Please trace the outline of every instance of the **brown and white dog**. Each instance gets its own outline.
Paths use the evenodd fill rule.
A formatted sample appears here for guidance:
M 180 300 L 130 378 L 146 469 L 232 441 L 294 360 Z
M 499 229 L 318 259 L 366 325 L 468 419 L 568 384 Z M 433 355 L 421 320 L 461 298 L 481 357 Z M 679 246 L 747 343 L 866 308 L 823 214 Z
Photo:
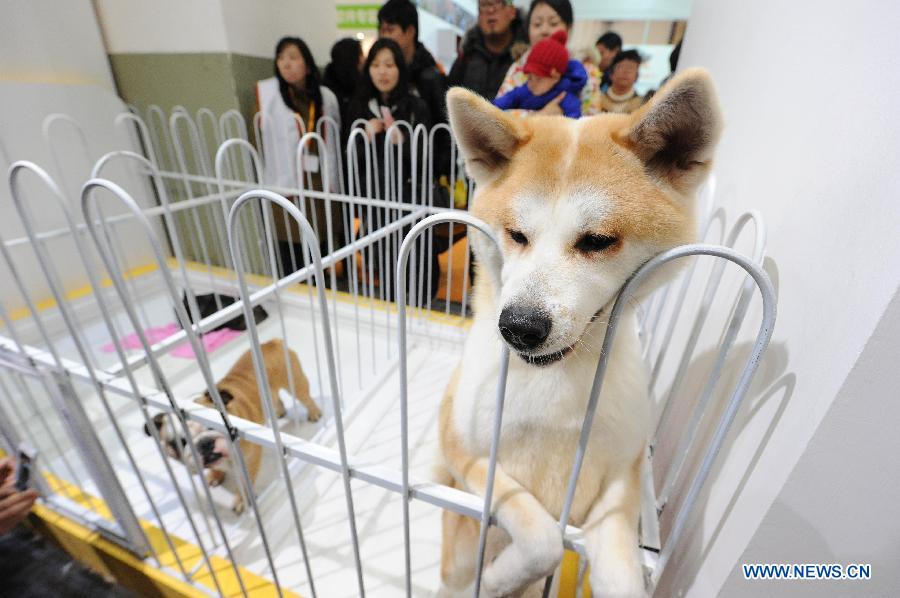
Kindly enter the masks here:
M 279 397 L 279 389 L 291 390 L 288 369 L 290 367 L 297 399 L 307 408 L 309 421 L 316 422 L 321 416 L 321 411 L 310 395 L 309 382 L 294 351 L 287 349 L 289 364 L 285 365 L 283 340 L 275 339 L 261 345 L 269 389 L 277 418 L 285 416 L 285 409 Z M 262 424 L 266 422 L 253 364 L 252 354 L 248 349 L 216 385 L 227 412 L 231 415 Z M 244 503 L 239 480 L 232 479 L 233 465 L 226 437 L 219 431 L 206 428 L 195 422 L 189 422 L 190 435 L 205 470 L 208 483 L 212 486 L 223 485 L 235 495 L 232 510 L 239 514 L 244 511 Z M 180 427 L 165 414 L 153 417 L 163 446 L 170 457 L 183 461 L 194 474 L 199 472 Z M 261 463 L 262 449 L 259 445 L 241 440 L 240 445 L 251 481 L 255 483 Z M 203 406 L 215 408 L 208 391 L 195 401 Z M 145 431 L 150 434 L 145 424 Z
M 492 507 L 500 526 L 489 531 L 481 596 L 540 595 L 543 578 L 557 569 L 564 551 L 558 523 L 608 315 L 621 286 L 638 267 L 657 253 L 695 240 L 694 194 L 708 173 L 722 123 L 710 76 L 695 68 L 676 77 L 633 115 L 602 115 L 578 120 L 537 116 L 524 119 L 504 113 L 470 92 L 455 88 L 447 95 L 450 120 L 468 171 L 478 184 L 472 212 L 490 225 L 501 242 L 500 251 L 481 234 L 470 235 L 479 266 L 474 293 L 475 318 L 461 360 L 442 401 L 439 423 L 441 457 L 438 472 L 441 482 L 484 495 L 502 342 L 509 346 L 511 355 Z M 650 425 L 650 406 L 634 311 L 628 307 L 619 326 L 572 507 L 570 523 L 584 529 L 593 596 L 647 596 L 638 548 L 639 472 Z M 444 513 L 440 595 L 471 593 L 475 573 L 479 522 L 448 511 Z

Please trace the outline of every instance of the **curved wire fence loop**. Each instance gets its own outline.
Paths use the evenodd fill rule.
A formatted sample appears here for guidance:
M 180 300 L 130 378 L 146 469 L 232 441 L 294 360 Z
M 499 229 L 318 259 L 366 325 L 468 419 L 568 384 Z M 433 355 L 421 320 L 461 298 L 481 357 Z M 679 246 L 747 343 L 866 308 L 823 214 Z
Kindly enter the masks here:
M 397 278 L 396 289 L 398 316 L 401 428 L 402 492 L 406 582 L 406 595 L 411 598 L 411 561 L 409 503 L 408 409 L 406 322 L 406 266 L 416 238 L 425 231 L 436 225 L 444 223 L 462 223 L 477 229 L 499 248 L 499 241 L 493 231 L 485 222 L 465 212 L 450 214 L 438 214 L 427 217 L 415 225 L 406 236 L 401 246 L 397 268 Z M 494 479 L 495 475 L 509 358 L 509 347 L 504 343 L 501 350 L 500 363 L 500 375 L 498 381 L 492 439 L 490 451 L 488 477 L 481 516 L 478 553 L 476 565 L 475 594 L 476 598 L 480 592 L 485 547 L 490 518 Z M 502 267 L 498 261 L 491 266 Z M 499 270 L 494 274 L 499 276 Z
M 622 288 L 610 314 L 601 351 L 601 357 L 594 377 L 574 463 L 567 490 L 566 498 L 559 522 L 563 530 L 567 524 L 575 491 L 609 359 L 620 317 L 636 289 L 654 270 L 666 263 L 684 257 L 698 255 L 710 255 L 731 261 L 747 271 L 759 288 L 763 299 L 763 316 L 751 355 L 743 370 L 696 475 L 693 480 L 667 540 L 661 551 L 659 560 L 653 575 L 656 581 L 684 530 L 684 525 L 709 474 L 711 467 L 751 381 L 771 337 L 776 316 L 775 293 L 771 282 L 765 272 L 751 260 L 728 247 L 695 244 L 678 247 L 662 253 L 649 260 L 635 272 Z M 545 596 L 551 583 L 552 577 L 545 584 Z
M 61 113 L 54 113 L 46 116 L 42 123 L 42 132 L 44 140 L 50 153 L 53 166 L 61 183 L 60 188 L 71 192 L 65 172 L 62 167 L 57 150 L 57 144 L 51 142 L 51 134 L 53 125 L 58 122 L 64 122 L 70 125 L 75 131 L 81 144 L 82 155 L 89 158 L 91 154 L 89 141 L 87 135 L 79 122 L 74 118 L 69 115 Z
M 159 165 L 157 160 L 152 138 L 147 124 L 136 110 L 128 112 L 123 112 L 116 116 L 114 120 L 114 126 L 118 127 L 122 127 L 129 121 L 135 125 L 138 131 L 136 149 L 144 152 L 144 156 L 155 166 Z
M 56 201 L 71 229 L 75 231 L 75 224 L 63 193 L 49 174 L 35 164 L 20 160 L 11 166 L 8 174 L 11 198 L 37 258 L 40 267 L 48 283 L 51 294 L 67 327 L 73 331 L 73 342 L 79 356 L 90 375 L 90 380 L 113 427 L 118 440 L 124 448 L 134 469 L 143 485 L 143 481 L 128 448 L 103 389 L 94 372 L 94 361 L 82 334 L 77 333 L 81 328 L 64 296 L 64 288 L 43 244 L 38 241 L 30 210 L 26 209 L 19 186 L 20 174 L 29 171 L 38 177 Z M 122 528 L 126 537 L 139 551 L 151 553 L 159 564 L 158 556 L 144 533 L 131 506 L 125 498 L 124 490 L 104 450 L 81 405 L 71 405 L 69 416 L 65 418 L 69 425 L 79 427 L 78 433 L 73 435 L 83 450 L 86 463 L 117 521 Z M 59 370 L 64 368 L 63 361 L 46 328 L 12 261 L 5 244 L 0 239 L 0 250 L 15 280 L 23 294 L 48 351 Z M 75 243 L 86 270 L 90 273 L 91 267 L 76 235 Z M 73 401 L 81 401 L 76 395 Z
M 700 304 L 678 366 L 675 377 L 670 385 L 662 412 L 659 416 L 651 446 L 656 446 L 660 430 L 669 421 L 675 400 L 686 375 L 688 365 L 693 356 L 719 288 L 726 263 L 721 260 L 717 260 L 707 281 Z M 725 246 L 733 249 L 740 234 L 749 222 L 754 222 L 756 231 L 751 259 L 758 265 L 762 264 L 766 243 L 766 231 L 760 214 L 754 210 L 741 215 L 724 240 Z M 738 314 L 736 320 L 738 327 L 743 318 L 752 290 L 749 279 L 742 292 L 745 298 L 742 313 Z M 661 353 L 653 367 L 651 375 L 651 387 L 656 381 L 661 369 L 663 355 Z M 665 343 L 671 338 L 671 331 L 667 330 Z M 674 317 L 670 324 L 670 330 L 675 327 Z M 691 275 L 697 263 L 693 263 L 690 270 Z M 665 485 L 669 487 L 674 480 L 670 479 Z M 685 294 L 687 290 L 686 282 L 682 287 Z M 681 303 L 675 306 L 680 309 Z
M 711 398 L 715 387 L 721 376 L 727 356 L 736 339 L 749 307 L 754 288 L 753 280 L 749 275 L 741 286 L 726 328 L 718 343 L 718 351 L 709 376 L 698 398 L 685 431 L 681 433 L 674 454 L 674 459 L 667 471 L 662 488 L 657 497 L 657 509 L 661 510 L 668 501 L 685 461 L 701 419 Z M 755 226 L 754 244 L 750 257 L 753 263 L 761 267 L 765 256 L 766 238 L 766 230 L 760 213 L 756 211 L 749 211 L 740 216 L 726 239 L 726 246 L 733 249 L 742 231 L 752 221 Z M 722 278 L 726 261 L 718 260 L 714 267 L 710 280 L 714 281 L 716 290 Z M 675 402 L 674 392 L 669 395 L 666 408 Z M 688 361 L 683 361 L 683 367 L 678 373 L 686 372 Z M 673 383 L 673 389 L 677 389 L 676 383 L 680 385 L 680 375 Z M 691 344 L 689 353 L 691 357 L 695 346 Z M 668 420 L 663 420 L 660 425 L 665 425 Z M 662 413 L 671 413 L 671 408 Z
M 249 154 L 249 162 L 252 168 L 245 171 L 245 175 L 250 175 L 252 169 L 252 178 L 250 182 L 259 183 L 263 173 L 259 155 L 255 148 L 245 139 L 237 138 L 231 138 L 223 142 L 217 150 L 214 161 L 214 167 L 221 207 L 221 223 L 225 226 L 224 230 L 220 229 L 220 222 L 219 218 L 214 219 L 222 239 L 227 241 L 227 222 L 230 210 L 225 187 L 225 162 L 228 157 L 229 174 L 232 181 L 236 178 L 233 168 L 233 161 L 229 152 L 233 148 L 244 150 L 241 154 L 245 159 Z M 233 269 L 233 265 L 230 251 L 226 251 L 223 255 L 227 270 Z
M 345 441 L 338 382 L 325 293 L 325 282 L 321 256 L 317 239 L 311 226 L 297 206 L 279 194 L 264 190 L 252 190 L 241 195 L 232 206 L 228 222 L 228 237 L 239 285 L 244 312 L 252 340 L 254 368 L 260 385 L 266 379 L 265 368 L 259 349 L 258 337 L 250 305 L 250 294 L 247 286 L 240 252 L 236 250 L 240 242 L 239 233 L 240 229 L 236 224 L 241 207 L 253 199 L 261 199 L 283 208 L 299 227 L 301 232 L 301 240 L 312 257 L 319 303 L 323 314 L 321 321 L 328 371 L 328 379 L 334 415 L 336 436 L 338 444 L 348 519 L 352 539 L 358 586 L 360 597 L 365 595 L 362 567 L 350 480 L 349 465 Z M 280 455 L 284 455 L 284 449 L 277 426 L 273 424 L 273 430 Z M 296 505 L 292 504 L 296 524 L 299 528 Z M 261 392 L 269 393 L 260 386 Z M 267 408 L 272 411 L 270 404 Z
M 124 284 L 108 255 L 110 249 L 104 246 L 101 233 L 96 229 L 103 224 L 96 217 L 97 202 L 94 189 L 103 189 L 109 192 L 131 212 L 142 228 L 152 250 L 178 319 L 197 360 L 198 367 L 213 403 L 227 432 L 225 436 L 230 453 L 235 457 L 242 492 L 247 496 L 259 530 L 269 567 L 277 590 L 281 595 L 281 588 L 260 513 L 247 469 L 245 458 L 238 442 L 239 435 L 226 410 L 211 372 L 209 361 L 197 334 L 183 305 L 178 298 L 178 292 L 173 279 L 166 265 L 166 257 L 154 233 L 152 226 L 133 198 L 118 185 L 102 179 L 91 179 L 85 183 L 82 193 L 82 209 L 89 231 L 97 249 L 103 258 L 117 292 L 124 297 Z M 165 375 L 155 357 L 150 356 L 147 362 L 158 385 L 169 401 L 170 407 L 186 438 L 192 438 L 183 408 L 179 405 Z M 216 526 L 227 552 L 242 592 L 245 596 L 247 591 L 224 526 L 216 510 L 209 486 L 201 475 L 201 483 L 207 502 L 211 507 Z M 143 350 L 148 356 L 152 355 L 151 345 L 140 326 L 133 308 L 127 302 L 124 306 Z M 203 463 L 194 443 L 187 443 L 195 463 Z
M 168 126 L 168 120 L 163 110 L 157 104 L 150 104 L 147 108 L 147 121 L 150 134 L 156 148 L 157 164 L 161 170 L 165 170 L 169 169 L 174 170 L 175 166 L 175 162 L 172 156 L 174 149 L 169 133 Z
M 165 185 L 158 167 L 149 159 L 139 154 L 126 150 L 120 150 L 107 153 L 96 162 L 89 178 L 100 178 L 104 166 L 116 158 L 124 158 L 132 160 L 147 169 L 163 212 L 163 220 L 170 239 L 173 252 L 186 293 L 192 318 L 196 322 L 200 320 L 200 312 L 195 293 L 189 282 L 179 234 L 174 219 Z
M 140 468 L 135 461 L 105 396 L 105 391 L 98 386 L 98 395 L 119 441 L 122 445 L 128 460 L 173 556 L 177 567 L 186 580 L 190 582 L 190 576 L 173 542 L 166 525 L 147 486 Z M 77 234 L 73 234 L 73 240 L 86 271 L 105 322 L 112 335 L 113 344 L 123 365 L 128 362 L 103 296 L 100 292 L 102 286 L 97 277 Z M 35 173 L 51 190 L 51 197 L 54 197 L 70 228 L 75 231 L 76 227 L 75 219 L 60 192 L 48 175 L 38 166 L 23 162 L 13 166 L 10 173 L 10 184 L 13 189 L 17 189 L 17 175 L 19 171 L 27 169 Z M 158 432 L 146 408 L 146 402 L 141 401 L 140 405 L 145 424 L 153 437 L 159 454 L 170 476 L 174 476 L 162 447 Z M 152 171 L 157 171 L 147 158 L 130 151 L 111 152 L 100 159 L 94 168 L 94 173 L 99 172 L 108 161 L 117 156 L 126 156 L 137 160 Z M 180 490 L 176 485 L 177 496 L 186 516 L 194 530 L 199 544 L 203 545 L 190 514 L 190 510 Z M 76 343 L 87 344 L 80 337 L 80 326 L 69 327 Z M 136 396 L 140 396 L 137 384 L 132 375 L 132 371 L 125 369 Z M 93 378 L 94 364 L 84 363 L 89 374 Z M 14 202 L 19 203 L 18 193 L 14 192 Z M 66 304 L 59 303 L 61 311 L 67 309 Z M 26 228 L 31 231 L 32 227 L 30 222 L 25 222 Z M 153 554 L 159 564 L 159 560 L 154 549 Z

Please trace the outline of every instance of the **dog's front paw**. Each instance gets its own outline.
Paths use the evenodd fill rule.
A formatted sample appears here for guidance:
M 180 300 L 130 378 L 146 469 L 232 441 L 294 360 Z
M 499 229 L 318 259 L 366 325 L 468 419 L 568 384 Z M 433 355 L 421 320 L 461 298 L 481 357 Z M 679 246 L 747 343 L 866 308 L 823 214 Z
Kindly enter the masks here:
M 514 541 L 486 568 L 482 580 L 482 595 L 496 597 L 516 595 L 531 584 L 554 573 L 562 559 L 564 550 L 562 534 L 556 521 L 545 512 L 536 519 L 530 533 Z
M 237 515 L 242 515 L 245 509 L 245 504 L 242 495 L 239 493 L 235 494 L 232 506 L 232 511 Z
M 316 422 L 322 417 L 322 412 L 318 406 L 314 404 L 310 404 L 308 411 L 308 421 L 312 422 Z
M 207 470 L 206 477 L 207 482 L 210 487 L 215 487 L 221 485 L 224 481 L 226 473 L 216 470 Z

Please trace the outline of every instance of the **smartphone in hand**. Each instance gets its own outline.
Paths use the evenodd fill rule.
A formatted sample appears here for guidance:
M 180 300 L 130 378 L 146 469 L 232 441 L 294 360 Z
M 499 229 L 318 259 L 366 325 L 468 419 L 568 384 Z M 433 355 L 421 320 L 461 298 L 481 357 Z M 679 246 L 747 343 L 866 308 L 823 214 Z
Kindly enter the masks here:
M 389 108 L 386 106 L 380 106 L 380 110 L 385 129 L 388 129 L 394 123 L 394 119 Z
M 18 491 L 24 491 L 28 488 L 35 460 L 37 457 L 37 451 L 27 443 L 23 443 L 18 446 L 17 457 L 18 464 L 17 471 L 17 476 L 15 486 Z

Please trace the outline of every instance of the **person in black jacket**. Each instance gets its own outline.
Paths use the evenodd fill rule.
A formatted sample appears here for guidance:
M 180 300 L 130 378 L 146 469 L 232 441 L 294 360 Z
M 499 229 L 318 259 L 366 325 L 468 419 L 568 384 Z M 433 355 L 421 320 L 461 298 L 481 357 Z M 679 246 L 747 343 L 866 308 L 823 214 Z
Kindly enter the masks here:
M 354 94 L 365 57 L 359 40 L 352 38 L 343 38 L 335 43 L 331 49 L 331 61 L 325 69 L 322 84 L 330 89 L 336 97 L 340 107 L 342 122 L 346 122 L 346 110 Z
M 343 158 L 347 141 L 347 134 L 351 123 L 348 119 L 348 111 L 349 105 L 356 91 L 361 71 L 365 61 L 365 57 L 359 40 L 352 38 L 343 38 L 335 43 L 331 49 L 331 61 L 325 69 L 322 84 L 333 92 L 337 99 L 340 111 L 342 126 L 340 142 L 341 164 L 343 168 L 341 175 L 342 181 L 346 182 L 347 172 L 347 165 Z
M 416 7 L 410 0 L 389 0 L 378 10 L 379 37 L 392 39 L 400 46 L 404 60 L 408 68 L 409 84 L 413 92 L 425 100 L 434 122 L 447 122 L 446 103 L 447 82 L 446 77 L 431 54 L 418 39 L 418 15 Z
M 391 39 L 381 38 L 375 42 L 369 52 L 356 93 L 348 108 L 348 123 L 360 125 L 360 121 L 365 121 L 366 136 L 355 135 L 354 173 L 350 177 L 354 182 L 354 194 L 374 198 L 405 203 L 425 204 L 421 152 L 414 156 L 409 132 L 403 127 L 390 127 L 397 121 L 404 121 L 414 128 L 420 124 L 430 129 L 432 120 L 428 106 L 423 99 L 411 93 L 408 83 L 409 70 L 399 45 Z M 397 262 L 396 252 L 400 245 L 391 241 L 382 241 L 377 244 L 372 252 L 366 251 L 367 274 L 373 275 L 381 289 L 376 296 L 393 299 L 393 268 Z M 360 235 L 370 234 L 409 213 L 401 210 L 363 207 L 356 213 L 362 224 Z M 417 282 L 424 281 L 432 295 L 436 292 L 440 270 L 436 251 L 432 251 L 429 260 L 421 262 L 425 244 L 420 242 L 417 261 L 425 265 L 415 268 Z M 365 143 L 369 143 L 372 172 L 367 172 Z M 401 239 L 410 229 L 412 225 L 401 228 Z M 412 180 L 414 165 L 416 170 L 415 187 Z M 430 274 L 430 282 L 425 280 Z
M 527 28 L 523 26 L 521 16 L 511 0 L 479 0 L 478 24 L 466 34 L 460 53 L 453 65 L 448 78 L 451 86 L 460 86 L 465 87 L 489 100 L 494 99 L 511 64 L 522 55 L 527 48 Z

